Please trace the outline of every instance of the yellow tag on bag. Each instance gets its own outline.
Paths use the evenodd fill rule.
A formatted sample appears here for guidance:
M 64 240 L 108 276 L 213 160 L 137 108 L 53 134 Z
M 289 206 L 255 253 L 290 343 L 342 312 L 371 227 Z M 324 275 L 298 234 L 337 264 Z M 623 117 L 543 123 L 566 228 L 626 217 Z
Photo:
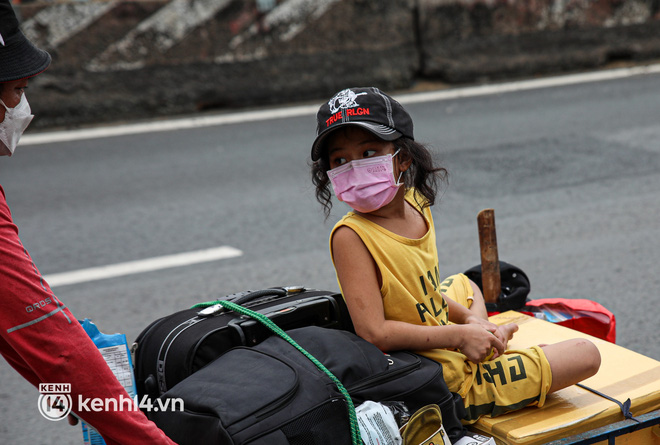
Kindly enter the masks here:
M 421 408 L 412 415 L 407 423 L 400 428 L 400 433 L 403 439 L 403 445 L 452 445 L 442 424 L 442 416 L 439 406 L 435 404 L 431 404 Z

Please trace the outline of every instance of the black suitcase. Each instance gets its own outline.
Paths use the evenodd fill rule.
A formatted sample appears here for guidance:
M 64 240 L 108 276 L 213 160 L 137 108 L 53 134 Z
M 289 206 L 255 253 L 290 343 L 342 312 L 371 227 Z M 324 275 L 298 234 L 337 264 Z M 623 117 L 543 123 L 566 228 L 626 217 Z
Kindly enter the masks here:
M 255 346 L 270 336 L 271 332 L 257 321 L 223 309 L 219 304 L 210 304 L 205 307 L 196 307 L 184 310 L 156 320 L 139 334 L 132 347 L 137 392 L 140 400 L 147 396 L 150 400 L 161 395 L 178 383 L 235 346 Z M 341 294 L 301 287 L 278 287 L 254 291 L 247 291 L 226 296 L 222 300 L 232 301 L 267 316 L 284 330 L 308 326 L 315 326 L 353 331 L 349 314 Z

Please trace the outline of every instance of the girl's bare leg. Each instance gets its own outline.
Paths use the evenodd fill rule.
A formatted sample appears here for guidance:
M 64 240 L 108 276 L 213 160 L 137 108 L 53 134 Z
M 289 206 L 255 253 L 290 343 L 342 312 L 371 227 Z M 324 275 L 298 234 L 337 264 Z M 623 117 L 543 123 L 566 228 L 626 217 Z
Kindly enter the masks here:
M 600 354 L 596 346 L 590 341 L 586 339 L 577 338 L 554 344 L 541 346 L 549 362 L 552 373 L 552 383 L 549 392 L 553 392 L 575 384 L 596 374 L 600 366 L 601 360 Z

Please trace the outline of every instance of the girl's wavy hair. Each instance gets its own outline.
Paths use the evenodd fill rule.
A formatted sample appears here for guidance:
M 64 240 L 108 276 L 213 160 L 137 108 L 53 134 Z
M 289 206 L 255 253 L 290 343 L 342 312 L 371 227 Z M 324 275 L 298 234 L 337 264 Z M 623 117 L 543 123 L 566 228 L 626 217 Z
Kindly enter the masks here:
M 425 145 L 405 137 L 401 137 L 393 142 L 395 150 L 400 150 L 399 155 L 407 156 L 412 160 L 410 168 L 403 174 L 404 186 L 408 188 L 414 187 L 419 194 L 425 198 L 423 203 L 418 202 L 421 208 L 434 205 L 439 186 L 448 182 L 449 172 L 443 167 L 434 165 L 432 153 Z M 327 172 L 330 168 L 328 154 L 324 152 L 321 158 L 312 164 L 311 169 L 312 181 L 316 188 L 315 193 L 317 201 L 323 206 L 326 219 L 330 216 L 332 205 L 332 194 L 330 182 Z

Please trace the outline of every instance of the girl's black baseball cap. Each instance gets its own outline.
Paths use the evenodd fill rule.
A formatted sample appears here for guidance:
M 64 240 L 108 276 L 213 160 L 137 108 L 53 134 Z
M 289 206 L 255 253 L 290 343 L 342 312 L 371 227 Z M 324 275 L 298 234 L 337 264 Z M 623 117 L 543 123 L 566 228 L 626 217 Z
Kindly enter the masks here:
M 359 87 L 345 89 L 334 95 L 332 99 L 322 105 L 317 114 L 317 136 L 312 146 L 311 155 L 313 161 L 317 161 L 321 157 L 324 139 L 334 130 L 345 125 L 355 125 L 365 128 L 383 140 L 392 141 L 402 137 L 413 139 L 413 123 L 410 116 L 401 104 L 375 87 Z

